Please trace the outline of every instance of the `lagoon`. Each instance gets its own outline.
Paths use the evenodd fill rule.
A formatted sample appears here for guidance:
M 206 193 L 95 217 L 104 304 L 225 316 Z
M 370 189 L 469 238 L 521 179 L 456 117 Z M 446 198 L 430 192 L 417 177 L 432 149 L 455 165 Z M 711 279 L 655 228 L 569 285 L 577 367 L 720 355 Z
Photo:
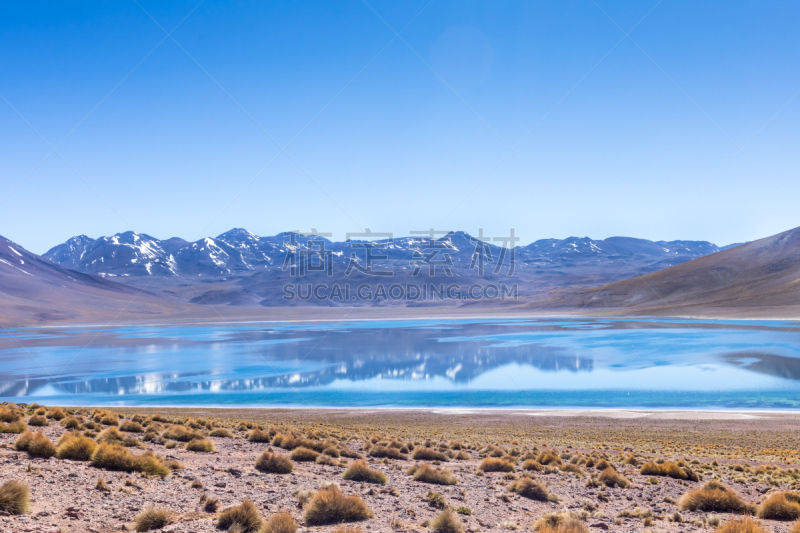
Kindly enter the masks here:
M 800 326 L 797 322 L 663 319 L 592 319 L 501 318 L 460 320 L 390 320 L 299 323 L 258 323 L 5 329 L 0 337 L 0 396 L 2 400 L 53 405 L 297 406 L 320 407 L 491 408 L 797 409 L 800 405 Z

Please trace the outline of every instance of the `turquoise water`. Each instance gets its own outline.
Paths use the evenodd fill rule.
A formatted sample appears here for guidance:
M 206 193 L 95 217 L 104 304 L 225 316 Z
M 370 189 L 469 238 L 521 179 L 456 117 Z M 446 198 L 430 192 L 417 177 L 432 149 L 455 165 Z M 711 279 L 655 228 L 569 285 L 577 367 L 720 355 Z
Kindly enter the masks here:
M 795 409 L 800 407 L 800 323 L 776 321 L 715 321 L 624 319 L 495 319 L 485 320 L 356 321 L 335 323 L 215 324 L 179 326 L 18 329 L 1 331 L 0 340 L 0 400 L 73 405 L 226 405 L 376 407 L 674 408 L 689 409 Z

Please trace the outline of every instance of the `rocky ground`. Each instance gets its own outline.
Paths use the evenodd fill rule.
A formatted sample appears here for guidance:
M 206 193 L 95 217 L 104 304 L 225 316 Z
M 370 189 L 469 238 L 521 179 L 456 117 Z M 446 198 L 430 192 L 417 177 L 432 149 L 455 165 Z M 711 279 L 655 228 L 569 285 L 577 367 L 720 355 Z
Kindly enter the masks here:
M 446 506 L 472 514 L 459 514 L 466 531 L 529 530 L 550 513 L 571 514 L 593 531 L 691 531 L 709 529 L 736 517 L 731 514 L 680 510 L 678 501 L 685 492 L 715 478 L 734 489 L 746 501 L 757 505 L 770 492 L 800 488 L 797 453 L 800 422 L 797 418 L 762 415 L 748 420 L 651 420 L 598 417 L 521 416 L 513 414 L 450 414 L 386 412 L 258 411 L 138 410 L 146 415 L 158 411 L 170 419 L 163 427 L 173 422 L 201 425 L 201 433 L 213 427 L 229 428 L 234 438 L 208 437 L 217 449 L 212 452 L 193 452 L 162 438 L 143 443 L 143 433 L 121 433 L 139 441 L 139 446 L 128 448 L 136 455 L 148 450 L 165 459 L 176 459 L 184 466 L 164 478 L 98 469 L 86 461 L 35 458 L 13 448 L 18 434 L 0 433 L 0 484 L 19 479 L 31 488 L 31 509 L 22 516 L 0 513 L 0 532 L 100 532 L 128 530 L 136 516 L 149 507 L 173 511 L 172 522 L 163 531 L 199 532 L 216 531 L 217 513 L 204 512 L 200 496 L 219 498 L 219 511 L 250 498 L 265 520 L 278 511 L 290 511 L 302 531 L 334 531 L 336 525 L 305 527 L 297 495 L 318 490 L 323 483 L 338 483 L 345 494 L 360 495 L 375 517 L 353 524 L 368 532 L 431 531 L 429 523 L 441 511 L 424 500 L 430 490 L 441 494 Z M 288 457 L 291 452 L 265 443 L 250 443 L 242 423 L 338 442 L 337 447 L 364 455 L 371 468 L 384 472 L 388 480 L 385 485 L 346 481 L 341 477 L 350 459 L 342 458 L 339 466 L 295 461 L 293 473 L 281 475 L 256 471 L 255 460 L 267 449 Z M 405 471 L 422 461 L 370 458 L 371 438 L 387 445 L 391 440 L 424 448 L 428 438 L 431 448 L 454 452 L 449 445 L 456 440 L 466 445 L 467 459 L 440 462 L 459 480 L 456 485 L 436 485 L 415 481 Z M 678 462 L 703 478 L 697 482 L 640 474 L 641 465 L 656 458 Z M 511 473 L 479 471 L 488 444 L 495 445 L 520 460 Z M 545 485 L 555 501 L 536 501 L 507 490 L 508 484 L 526 474 Z M 541 471 L 522 471 L 523 457 L 539 456 L 548 450 L 580 470 L 567 472 L 553 464 Z M 608 488 L 591 480 L 600 473 L 592 463 L 604 459 L 632 484 L 627 488 Z M 60 422 L 52 419 L 40 429 L 54 443 L 67 431 Z M 763 520 L 768 531 L 789 531 L 795 522 Z M 82 420 L 91 421 L 92 409 L 74 410 Z M 99 478 L 105 479 L 111 491 L 95 489 Z M 122 409 L 114 412 L 129 418 L 134 411 Z M 108 426 L 97 424 L 94 436 Z

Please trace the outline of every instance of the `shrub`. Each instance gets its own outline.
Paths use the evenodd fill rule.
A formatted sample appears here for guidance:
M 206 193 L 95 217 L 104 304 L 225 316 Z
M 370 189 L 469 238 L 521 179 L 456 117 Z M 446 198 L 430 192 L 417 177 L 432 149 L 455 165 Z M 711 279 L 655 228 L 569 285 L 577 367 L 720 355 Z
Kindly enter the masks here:
M 789 492 L 777 492 L 768 496 L 762 504 L 758 512 L 758 518 L 777 520 L 796 520 L 800 518 L 800 498 L 797 494 Z
M 331 457 L 338 458 L 341 456 L 340 452 L 337 448 L 333 447 L 328 447 L 323 450 L 323 454 Z
M 210 432 L 210 436 L 214 437 L 225 438 L 233 438 L 233 434 L 228 430 L 224 428 L 219 428 L 215 429 Z
M 299 462 L 306 462 L 315 461 L 319 455 L 316 451 L 300 446 L 302 447 L 297 447 L 291 452 L 290 457 L 293 460 Z
M 756 511 L 755 506 L 742 500 L 735 492 L 721 483 L 712 480 L 707 483 L 700 489 L 694 489 L 689 491 L 683 495 L 678 503 L 681 510 L 712 512 L 727 512 L 741 514 L 752 514 Z
M 135 456 L 125 448 L 117 444 L 101 443 L 93 453 L 91 459 L 91 464 L 96 467 L 108 470 L 129 472 L 136 471 L 158 476 L 165 477 L 170 473 L 170 469 L 157 457 L 149 453 L 146 453 L 140 456 Z
M 689 474 L 682 468 L 673 462 L 667 462 L 660 464 L 649 462 L 641 467 L 640 474 L 644 475 L 665 476 L 672 477 L 670 478 L 685 480 L 689 478 Z
M 370 468 L 364 460 L 356 460 L 346 470 L 343 475 L 344 479 L 353 481 L 362 482 L 385 484 L 387 480 L 386 476 L 381 472 Z
M 525 476 L 509 485 L 509 490 L 527 498 L 544 502 L 554 500 L 551 496 L 544 485 L 535 481 L 529 477 Z
M 11 423 L 19 421 L 22 417 L 21 413 L 15 409 L 13 409 L 6 407 L 0 407 L 0 422 L 7 423 Z
M 67 416 L 60 407 L 55 407 L 50 409 L 46 416 L 49 419 L 53 419 L 59 421 L 65 418 Z
M 104 415 L 99 421 L 100 424 L 108 426 L 117 426 L 119 423 L 118 418 L 120 418 L 116 415 L 110 413 Z
M 434 519 L 431 523 L 431 528 L 434 533 L 463 533 L 464 529 L 463 524 L 456 514 L 451 509 L 447 508 Z
M 187 443 L 186 448 L 187 451 L 204 452 L 211 452 L 216 451 L 213 442 L 207 439 L 200 438 L 198 439 L 194 439 Z
M 43 427 L 48 425 L 47 419 L 42 416 L 38 415 L 34 415 L 29 418 L 28 423 L 29 426 L 39 427 Z
M 63 436 L 59 441 L 56 451 L 57 458 L 62 459 L 67 459 L 81 461 L 89 461 L 97 446 L 97 444 L 90 438 L 74 433 L 70 433 Z
M 420 447 L 415 449 L 411 456 L 415 460 L 431 460 L 446 461 L 450 461 L 447 455 L 441 452 L 436 451 L 429 448 Z
M 125 421 L 118 427 L 121 431 L 137 433 L 144 433 L 143 427 L 139 423 L 131 421 Z
M 133 527 L 136 532 L 144 532 L 152 530 L 160 529 L 170 524 L 171 520 L 171 512 L 164 510 L 157 510 L 152 508 L 148 508 L 137 516 L 134 520 Z
M 27 430 L 27 426 L 22 420 L 18 420 L 8 423 L 9 424 L 0 423 L 0 433 L 11 434 L 21 434 Z
M 219 506 L 219 498 L 208 497 L 205 495 L 207 499 L 202 500 L 204 512 L 213 513 L 217 511 Z
M 413 477 L 414 481 L 417 481 L 427 483 L 445 485 L 455 485 L 458 481 L 449 470 L 433 468 L 427 464 L 423 464 L 414 472 Z
M 306 525 L 322 525 L 332 523 L 348 522 L 364 520 L 371 517 L 372 513 L 361 498 L 355 495 L 345 496 L 336 485 L 329 485 L 316 492 L 309 501 L 305 508 L 304 518 Z
M 81 421 L 76 418 L 71 416 L 61 421 L 61 425 L 66 429 L 70 430 L 77 429 L 81 427 Z
M 98 479 L 95 485 L 95 489 L 104 492 L 111 492 L 111 489 L 103 478 L 98 478 Z
M 543 452 L 537 457 L 537 462 L 543 465 L 548 465 L 553 464 L 558 465 L 562 465 L 562 460 L 556 455 L 550 452 Z
M 609 466 L 600 473 L 598 477 L 599 481 L 608 487 L 612 487 L 626 488 L 630 486 L 630 481 L 616 472 L 613 468 Z
M 728 521 L 720 526 L 716 531 L 718 533 L 769 533 L 761 525 L 759 522 L 749 517 Z
M 249 442 L 262 443 L 267 443 L 271 442 L 272 438 L 268 432 L 257 429 L 253 429 L 249 434 L 247 438 Z
M 254 504 L 249 500 L 245 500 L 242 504 L 227 509 L 221 512 L 217 521 L 217 528 L 229 530 L 234 529 L 243 533 L 255 533 L 262 527 L 263 523 Z
M 291 473 L 293 469 L 293 464 L 291 460 L 284 456 L 277 454 L 265 451 L 257 460 L 255 464 L 255 468 L 260 471 L 265 473 L 286 474 Z
M 19 515 L 23 514 L 29 510 L 29 500 L 30 496 L 28 487 L 24 483 L 15 480 L 11 480 L 0 486 L 0 511 L 15 515 Z
M 482 461 L 478 468 L 485 472 L 513 472 L 515 469 L 513 464 L 507 461 L 498 458 L 488 457 Z
M 295 533 L 297 529 L 297 523 L 289 512 L 281 512 L 274 515 L 268 520 L 266 524 L 258 533 Z
M 532 471 L 536 471 L 538 472 L 544 470 L 544 466 L 537 461 L 533 459 L 528 459 L 523 462 L 522 467 L 525 470 Z
M 35 457 L 49 458 L 56 455 L 56 446 L 40 431 L 34 434 L 29 431 L 25 431 L 19 436 L 15 442 L 15 449 L 22 451 L 26 451 L 30 456 Z
M 548 522 L 544 523 L 538 530 L 538 533 L 589 533 L 589 529 L 579 520 L 576 518 L 564 518 L 556 524 L 552 524 Z
M 190 442 L 190 441 L 198 438 L 202 438 L 202 435 L 184 426 L 178 425 L 172 425 L 162 433 L 162 437 L 172 440 L 183 442 Z
M 97 439 L 97 443 L 117 443 L 121 444 L 125 437 L 121 434 L 117 428 L 112 426 L 108 428 L 101 432 Z
M 380 458 L 386 458 L 402 460 L 407 460 L 407 456 L 401 453 L 398 449 L 394 448 L 390 448 L 382 446 L 373 446 L 369 451 L 369 455 L 373 457 Z

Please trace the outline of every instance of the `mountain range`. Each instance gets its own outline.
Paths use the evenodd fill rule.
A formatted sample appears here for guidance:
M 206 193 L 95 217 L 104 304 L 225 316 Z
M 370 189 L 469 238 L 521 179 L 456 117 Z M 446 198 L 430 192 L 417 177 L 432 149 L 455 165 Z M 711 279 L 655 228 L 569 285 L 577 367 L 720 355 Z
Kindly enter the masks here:
M 387 241 L 355 241 L 335 242 L 312 235 L 287 232 L 264 238 L 238 228 L 218 236 L 191 242 L 176 238 L 161 240 L 132 231 L 102 238 L 75 237 L 39 256 L 0 236 L 0 324 L 7 326 L 42 324 L 104 322 L 111 320 L 162 322 L 182 317 L 188 320 L 234 317 L 238 319 L 288 317 L 298 318 L 339 316 L 321 313 L 324 308 L 347 307 L 346 316 L 419 316 L 412 308 L 447 309 L 446 315 L 499 313 L 528 314 L 795 317 L 800 311 L 800 228 L 745 244 L 722 247 L 703 241 L 656 242 L 622 237 L 594 240 L 588 238 L 548 239 L 515 248 L 514 259 L 493 242 L 481 244 L 465 232 L 454 232 L 432 239 L 406 237 Z M 479 301 L 462 299 L 414 301 L 376 298 L 366 301 L 286 299 L 285 285 L 348 283 L 373 287 L 377 284 L 517 284 L 517 300 Z M 291 269 L 287 256 L 301 263 L 304 257 L 329 268 Z M 374 257 L 371 272 L 366 269 L 368 252 Z M 393 273 L 391 277 L 375 276 L 380 271 Z

